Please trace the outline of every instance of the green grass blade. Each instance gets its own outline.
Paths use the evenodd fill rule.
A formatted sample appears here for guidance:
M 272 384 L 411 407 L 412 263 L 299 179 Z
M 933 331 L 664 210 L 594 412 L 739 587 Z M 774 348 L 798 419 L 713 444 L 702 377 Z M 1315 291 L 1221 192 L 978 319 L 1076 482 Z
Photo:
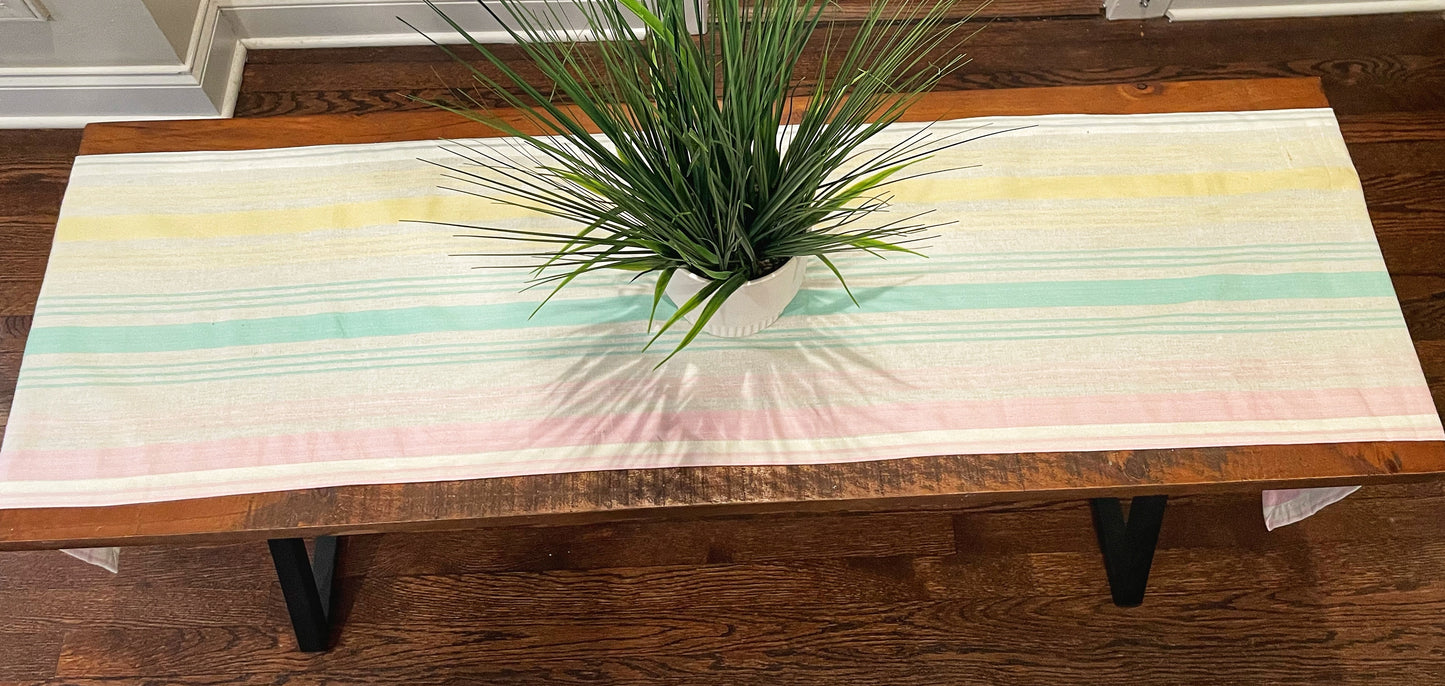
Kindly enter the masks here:
M 746 274 L 737 274 L 725 281 L 714 281 L 710 286 L 716 286 L 714 292 L 688 332 L 675 348 L 664 359 L 654 366 L 654 370 L 659 368 L 694 340 L 703 330 L 705 326 L 730 296 L 747 281 Z
M 667 286 L 677 269 L 669 268 L 660 272 L 654 289 L 653 298 L 649 314 L 647 331 L 651 332 L 658 306 L 665 293 Z

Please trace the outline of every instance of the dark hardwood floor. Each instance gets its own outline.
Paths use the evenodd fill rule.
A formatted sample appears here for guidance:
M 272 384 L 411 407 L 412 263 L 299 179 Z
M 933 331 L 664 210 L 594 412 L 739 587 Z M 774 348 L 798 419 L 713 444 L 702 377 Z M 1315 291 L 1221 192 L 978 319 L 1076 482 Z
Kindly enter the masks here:
M 1367 488 L 1304 523 L 1266 534 L 1256 494 L 1198 496 L 1170 501 L 1148 600 L 1128 611 L 1111 606 L 1084 502 L 1037 502 L 986 506 L 950 514 L 776 517 L 357 538 L 342 553 L 341 607 L 344 625 L 330 654 L 296 654 L 264 545 L 127 549 L 117 576 L 49 552 L 0 554 L 0 684 L 364 684 L 582 683 L 623 684 L 1105 684 L 1445 684 L 1445 483 Z M 1089 0 L 1000 0 L 993 13 L 1006 13 L 972 43 L 975 60 L 946 86 L 965 89 L 1285 75 L 1320 75 L 1338 114 L 1437 404 L 1445 406 L 1445 20 L 1438 14 L 1183 24 L 1110 23 L 1089 14 Z M 66 177 L 80 137 L 77 131 L 0 131 L 0 420 L 8 408 Z M 415 108 L 402 94 L 438 96 L 438 78 L 458 78 L 455 68 L 431 48 L 253 51 L 245 73 L 239 117 Z

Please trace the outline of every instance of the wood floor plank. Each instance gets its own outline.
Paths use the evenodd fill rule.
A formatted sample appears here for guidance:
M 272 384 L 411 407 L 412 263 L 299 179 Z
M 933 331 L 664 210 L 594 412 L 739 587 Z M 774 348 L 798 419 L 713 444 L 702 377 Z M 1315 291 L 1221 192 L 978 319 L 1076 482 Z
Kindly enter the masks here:
M 1384 58 L 1349 56 L 1337 58 L 1263 62 L 1232 61 L 1160 66 L 1142 57 L 1138 64 L 1087 65 L 1034 69 L 1002 63 L 1001 58 L 979 60 L 941 82 L 939 90 L 959 90 L 1113 84 L 1146 81 L 1174 81 L 1233 78 L 1321 77 L 1330 101 L 1338 112 L 1353 114 L 1405 110 L 1432 110 L 1445 108 L 1445 57 L 1430 55 L 1395 55 Z M 402 82 L 415 85 L 379 86 L 386 81 L 374 81 L 366 88 L 340 90 L 329 88 L 246 91 L 237 104 L 239 114 L 250 117 L 307 114 L 359 113 L 425 109 L 429 107 L 411 98 L 450 101 L 455 100 L 432 74 L 430 64 Z M 483 93 L 478 99 L 491 106 L 501 104 L 494 98 Z M 1415 74 L 1419 77 L 1401 82 L 1399 74 Z
M 952 89 L 1041 87 L 1068 84 L 1093 84 L 1214 79 L 1219 78 L 1264 78 L 1309 76 L 1322 78 L 1327 96 L 1337 112 L 1362 113 L 1403 109 L 1438 109 L 1445 106 L 1441 88 L 1445 85 L 1445 58 L 1431 55 L 1393 55 L 1382 58 L 1347 56 L 1335 58 L 1261 62 L 1234 61 L 1161 65 L 1142 56 L 1137 63 L 1111 63 L 1107 66 L 1074 65 L 1045 69 L 1011 69 L 977 63 L 945 80 L 940 87 Z M 1397 80 L 1401 73 L 1421 75 L 1407 84 Z
M 538 679 L 566 679 L 572 669 L 552 662 L 558 651 L 573 654 L 560 662 L 602 664 L 643 651 L 641 672 L 602 670 L 609 683 L 642 683 L 659 673 L 690 680 L 753 678 L 778 672 L 823 683 L 851 670 L 858 684 L 894 673 L 886 665 L 858 668 L 856 651 L 887 645 L 886 654 L 945 654 L 926 679 L 979 669 L 953 650 L 978 644 L 977 613 L 1017 614 L 1020 625 L 1003 631 L 1035 641 L 1056 625 L 1064 637 L 1137 628 L 1135 623 L 1101 626 L 1092 618 L 1064 631 L 1070 615 L 1056 616 L 1062 607 L 1087 615 L 1115 612 L 1100 595 L 1080 591 L 1104 582 L 1086 530 L 1076 530 L 1064 551 L 996 555 L 961 549 L 960 555 L 708 565 L 667 568 L 456 575 L 348 580 L 339 657 L 304 658 L 292 653 L 277 603 L 269 630 L 220 626 L 77 629 L 67 641 L 63 674 L 71 676 L 212 674 L 239 667 L 238 655 L 256 655 L 264 670 L 320 670 L 333 678 L 367 684 L 365 673 L 377 665 L 440 680 L 505 678 L 534 669 Z M 1401 520 L 1383 514 L 1352 530 L 1384 543 L 1301 547 L 1300 540 L 1360 515 L 1339 509 L 1260 539 L 1277 545 L 1277 550 L 1229 549 L 1230 533 L 1215 537 L 1216 548 L 1197 546 L 1190 527 L 1168 526 L 1202 516 L 1197 528 L 1208 530 L 1228 508 L 1258 505 L 1231 495 L 1183 498 L 1169 514 L 1147 612 L 1141 621 L 1167 632 L 1168 639 L 1150 639 L 1159 670 L 1180 646 L 1180 631 L 1222 631 L 1238 640 L 1283 644 L 1325 642 L 1333 654 L 1351 649 L 1367 657 L 1351 663 L 1356 670 L 1388 654 L 1387 674 L 1416 679 L 1428 661 L 1379 646 L 1387 640 L 1427 653 L 1445 639 L 1410 610 L 1437 611 L 1424 598 L 1440 598 L 1442 544 L 1399 536 L 1441 512 L 1439 485 L 1382 487 L 1376 497 L 1345 502 L 1358 510 L 1398 501 L 1429 507 Z M 1027 541 L 1050 538 L 1048 531 L 1088 522 L 1076 503 L 990 505 L 983 515 L 997 519 L 983 529 Z M 907 606 L 953 608 L 970 626 L 924 635 L 892 613 Z M 1281 654 L 1226 654 L 1260 674 L 1293 673 Z M 819 675 L 803 669 L 798 652 L 767 653 L 765 646 L 795 646 L 799 640 L 812 643 L 802 654 L 827 653 Z M 1421 635 L 1360 635 L 1370 625 L 1397 626 L 1404 621 Z M 1052 515 L 1060 523 L 1037 528 L 999 515 Z M 1098 672 L 1054 672 L 1052 666 L 1035 666 L 1039 674 L 1076 682 Z M 767 660 L 767 672 L 735 668 L 713 671 L 747 657 Z M 1014 647 L 1007 660 L 1038 661 L 1037 643 Z M 1052 650 L 1089 655 L 1102 646 L 1065 645 Z M 1205 650 L 1221 656 L 1233 647 L 1221 640 Z M 700 625 L 717 627 L 713 638 L 690 631 Z M 1202 607 L 1218 615 L 1201 619 L 1187 614 Z M 781 634 L 748 632 L 760 623 Z M 862 637 L 853 635 L 864 626 L 882 633 Z M 1342 674 L 1304 671 L 1313 678 Z M 1061 595 L 1044 603 L 1050 589 Z
M 1388 179 L 1392 174 L 1426 174 L 1445 171 L 1445 137 L 1438 140 L 1417 140 L 1413 131 L 1405 131 L 1400 135 L 1404 140 L 1396 141 L 1365 143 L 1347 142 L 1352 161 L 1366 183 L 1373 183 L 1376 178 Z M 1445 117 L 1442 117 L 1440 124 L 1445 128 Z
M 79 146 L 80 134 L 79 130 L 0 130 L 0 235 L 4 241 L 0 254 L 0 316 L 31 314 L 38 294 L 60 204 L 73 160 Z
M 12 162 L 0 163 L 0 186 L 8 189 L 0 198 L 0 221 L 35 224 L 54 223 L 56 217 L 55 210 L 59 205 L 66 185 L 71 164 L 69 160 L 48 160 L 41 163 L 27 162 Z
M 196 589 L 177 586 L 167 588 L 166 602 L 157 604 L 154 585 L 107 585 L 105 593 L 97 593 L 93 586 L 67 589 L 16 590 L 0 588 L 0 607 L 10 608 L 4 620 L 6 629 L 33 635 L 41 635 L 102 624 L 121 630 L 247 625 L 285 627 L 282 613 L 275 612 L 280 608 L 281 597 L 278 589 L 254 590 Z
M 1395 278 L 1396 289 L 1412 338 L 1416 340 L 1445 340 L 1445 276 L 1427 275 L 1414 277 L 1404 276 Z
M 1445 214 L 1428 207 L 1420 208 L 1382 203 L 1370 207 L 1371 220 L 1388 264 L 1393 256 L 1409 274 L 1440 274 L 1438 255 L 1441 240 L 1445 235 Z M 1373 189 L 1366 195 L 1375 193 Z
M 148 686 L 277 686 L 278 682 L 274 674 L 232 674 L 204 675 L 188 674 L 158 679 L 154 678 L 137 679 L 133 677 L 87 678 L 53 678 L 41 680 L 18 682 L 0 682 L 0 686 L 133 686 L 138 683 Z M 291 675 L 284 680 L 285 686 L 314 686 L 371 683 L 384 684 L 415 683 L 403 674 L 385 675 L 375 674 L 367 681 L 329 679 L 321 676 Z M 444 683 L 460 686 L 463 682 L 448 678 Z
M 997 604 L 1010 597 L 1032 600 L 1056 591 L 1064 604 L 1095 595 L 1080 590 L 1103 582 L 1087 528 L 1087 516 L 1077 503 L 1019 503 L 994 505 L 959 517 L 994 517 L 977 530 L 994 532 L 1003 555 L 962 547 L 959 555 L 682 566 L 669 568 L 457 575 L 343 581 L 351 599 L 342 640 L 356 649 L 372 640 L 394 641 L 406 624 L 420 644 L 406 649 L 424 669 L 433 664 L 433 632 L 473 631 L 466 644 L 480 640 L 475 631 L 518 617 L 569 617 L 580 626 L 602 621 L 604 631 L 633 626 L 634 614 L 650 615 L 682 607 L 691 614 L 755 607 L 813 608 L 817 617 L 836 622 L 835 608 L 965 600 Z M 1162 541 L 1149 607 L 1169 595 L 1192 597 L 1224 590 L 1275 589 L 1253 601 L 1281 612 L 1298 610 L 1295 605 L 1376 605 L 1402 595 L 1439 593 L 1438 560 L 1445 556 L 1438 541 L 1422 544 L 1413 538 L 1421 521 L 1439 517 L 1444 500 L 1438 484 L 1379 487 L 1373 497 L 1349 500 L 1313 519 L 1273 534 L 1253 533 L 1235 550 L 1229 544 L 1239 532 L 1227 529 L 1203 548 L 1194 537 L 1214 530 L 1223 513 L 1240 506 L 1257 508 L 1257 501 L 1236 496 L 1205 496 L 1176 499 Z M 156 635 L 203 654 L 254 649 L 255 636 L 235 645 L 244 632 L 225 625 L 115 627 L 98 638 L 93 630 L 80 629 L 68 655 L 76 661 L 98 641 L 145 641 Z M 246 560 L 230 559 L 241 547 L 225 546 L 195 552 L 221 556 L 213 562 L 222 568 L 266 568 L 266 561 L 247 551 Z M 1350 531 L 1386 541 L 1375 545 L 1335 545 L 1313 552 L 1290 533 L 1318 543 Z M 1391 500 L 1428 508 L 1403 518 L 1382 510 L 1374 520 L 1354 521 L 1371 508 L 1394 505 Z M 279 655 L 288 642 L 277 599 L 272 598 L 271 641 Z M 213 673 L 217 664 L 204 660 L 175 664 L 179 672 Z M 1298 626 L 1299 616 L 1286 613 L 1274 621 L 1285 627 Z M 1025 515 L 1056 520 L 1035 525 L 1010 520 Z M 181 579 L 159 577 L 156 585 L 179 584 Z M 617 546 L 638 543 L 634 538 L 618 536 Z M 1414 566 L 1398 567 L 1400 559 L 1415 560 Z M 327 674 L 347 674 L 328 665 Z M 1260 541 L 1277 549 L 1259 551 Z M 754 541 L 763 550 L 775 544 Z
M 815 516 L 657 522 L 456 532 L 419 539 L 404 535 L 365 536 L 348 541 L 346 573 L 381 576 L 687 565 L 791 559 L 953 554 L 954 538 L 951 517 L 944 513 L 886 514 L 847 517 Z
M 1386 264 L 1392 275 L 1436 275 L 1442 273 L 1440 256 L 1445 248 L 1445 217 L 1438 213 L 1416 212 L 1389 207 L 1369 207 L 1369 212 Z
M 1407 149 L 1412 144 L 1424 142 L 1445 140 L 1445 110 L 1427 110 L 1410 112 L 1385 112 L 1357 115 L 1342 115 L 1338 117 L 1343 135 L 1352 146 L 1362 144 L 1395 144 L 1398 149 Z
M 1377 19 L 1363 32 L 1356 17 L 1327 18 L 1304 23 L 1294 20 L 1211 22 L 1108 22 L 1093 18 L 993 23 L 965 46 L 973 61 L 941 85 L 944 89 L 963 89 L 1116 83 L 1139 81 L 1286 76 L 1318 76 L 1324 79 L 1326 91 L 1337 111 L 1349 114 L 1445 108 L 1445 60 L 1439 47 L 1445 44 L 1445 29 L 1435 16 L 1394 15 Z M 308 55 L 270 54 L 261 50 L 250 59 L 245 78 L 249 86 L 237 108 L 247 116 L 423 108 L 402 95 L 447 99 L 444 86 L 470 83 L 464 71 L 436 48 L 410 48 L 387 52 L 365 48 L 329 50 Z M 800 62 L 802 74 L 816 70 L 819 52 L 813 49 Z M 498 47 L 504 57 L 516 59 L 514 48 Z M 358 71 L 350 65 L 368 61 L 373 68 Z
M 1413 168 L 1408 171 L 1378 172 L 1372 170 L 1361 173 L 1362 186 L 1365 190 L 1367 202 L 1379 207 L 1397 211 L 1413 212 L 1434 217 L 1445 213 L 1445 170 L 1421 169 Z
M 1440 537 L 1435 523 L 1445 520 L 1445 499 L 1437 484 L 1410 484 L 1392 492 L 1404 494 L 1386 498 L 1374 492 L 1380 487 L 1368 487 L 1300 525 L 1271 532 L 1265 528 L 1258 494 L 1226 494 L 1170 498 L 1159 540 L 1159 550 L 1212 550 L 1231 555 L 1243 551 L 1262 551 L 1294 546 L 1304 549 L 1369 539 L 1376 532 L 1388 532 L 1391 537 L 1412 545 L 1435 541 Z M 1087 503 L 1074 501 L 1005 510 L 971 510 L 955 516 L 956 546 L 960 557 L 985 554 L 1097 553 Z M 1029 536 L 1017 536 L 1017 531 L 1029 531 Z
M 1097 550 L 1071 552 L 933 557 L 858 558 L 814 561 L 436 576 L 368 578 L 346 590 L 354 600 L 345 614 L 348 630 L 395 624 L 430 626 L 453 624 L 484 626 L 516 616 L 668 613 L 677 610 L 745 610 L 759 606 L 758 598 L 768 598 L 767 606 L 810 610 L 824 617 L 846 605 L 952 600 L 985 603 L 1008 598 L 1081 597 L 1088 588 L 1103 596 L 1108 590 Z M 1445 542 L 1391 542 L 1375 544 L 1355 543 L 1349 547 L 1323 546 L 1329 553 L 1302 553 L 1299 548 L 1279 545 L 1256 550 L 1167 549 L 1158 551 L 1154 563 L 1158 576 L 1149 587 L 1149 600 L 1173 596 L 1196 596 L 1238 590 L 1301 589 L 1329 598 L 1373 598 L 1398 593 L 1442 593 L 1445 586 L 1434 561 L 1445 552 Z M 1361 558 L 1383 560 L 1413 552 L 1417 557 L 1404 564 L 1359 564 Z M 1085 529 L 1078 536 L 1087 541 L 1093 534 Z
M 36 631 L 10 627 L 8 623 L 0 626 L 0 684 L 13 681 L 18 684 L 24 681 L 46 679 L 55 675 L 64 636 L 63 632 L 50 630 Z
M 1330 17 L 1201 22 L 1110 22 L 1098 17 L 1069 17 L 1037 21 L 993 22 L 964 44 L 967 50 L 977 53 L 1009 46 L 1033 47 L 1035 64 L 1060 61 L 1051 57 L 1055 51 L 1099 52 L 1108 53 L 1121 46 L 1142 46 L 1138 50 L 1168 49 L 1155 63 L 1196 60 L 1203 55 L 1241 55 L 1266 59 L 1284 55 L 1328 57 L 1354 51 L 1382 54 L 1436 54 L 1445 31 L 1437 17 L 1429 14 L 1396 14 L 1371 17 Z M 364 64 L 382 80 L 390 79 L 390 72 L 400 63 L 427 62 L 448 63 L 452 59 L 432 45 L 395 47 L 322 48 L 299 50 L 253 50 L 248 55 L 245 89 L 258 91 L 279 90 L 278 86 L 294 85 L 297 78 L 311 78 L 315 69 L 337 64 Z M 508 60 L 519 60 L 522 53 L 512 46 L 500 45 L 491 48 Z M 289 65 L 288 69 L 261 69 L 272 65 Z M 840 24 L 838 31 L 847 31 L 847 24 Z
M 1417 354 L 1421 360 L 1423 372 L 1430 387 L 1432 395 L 1437 408 L 1445 408 L 1445 341 L 1435 340 L 1433 341 L 1417 341 L 1416 346 Z
M 79 147 L 82 131 L 78 129 L 0 129 L 0 163 L 23 162 L 27 164 L 54 157 L 63 159 L 67 156 L 73 156 Z
M 0 235 L 5 236 L 7 243 L 4 251 L 0 253 L 0 316 L 27 315 L 33 314 L 41 285 L 55 227 L 55 218 L 18 222 L 0 221 Z M 54 208 L 58 212 L 59 198 L 54 201 Z
M 0 316 L 0 438 L 3 438 L 5 422 L 8 418 L 18 376 L 25 341 L 30 327 L 31 316 Z M 0 280 L 0 295 L 24 289 L 7 284 L 4 280 Z
M 221 590 L 225 591 L 270 592 L 276 589 L 276 578 L 266 545 L 261 541 L 234 545 L 185 547 L 155 546 L 125 548 L 120 574 L 113 574 L 94 566 L 76 563 L 52 551 L 29 551 L 0 554 L 0 592 L 22 592 L 41 596 L 48 591 L 64 591 L 80 588 L 128 593 L 151 592 L 153 599 L 158 590 L 175 589 L 190 591 Z
M 78 677 L 238 672 L 312 672 L 365 680 L 378 671 L 409 672 L 419 678 L 463 674 L 482 683 L 532 671 L 561 683 L 714 683 L 725 680 L 749 683 L 957 683 L 970 677 L 1002 683 L 1217 683 L 1229 665 L 1243 665 L 1234 675 L 1292 682 L 1339 683 L 1352 679 L 1374 683 L 1427 683 L 1437 672 L 1441 643 L 1437 623 L 1445 602 L 1420 591 L 1338 600 L 1299 589 L 1232 591 L 1156 598 L 1143 610 L 1122 610 L 1097 597 L 932 601 L 836 606 L 823 616 L 811 610 L 768 605 L 749 610 L 681 609 L 665 613 L 526 614 L 500 618 L 487 626 L 432 624 L 423 635 L 410 626 L 358 626 L 343 634 L 330 653 L 314 656 L 289 651 L 287 637 L 252 627 L 127 632 L 102 629 L 72 631 L 63 647 L 58 674 Z M 572 673 L 579 665 L 591 665 L 585 676 Z
M 17 353 L 23 351 L 26 338 L 33 320 L 30 314 L 24 315 L 0 315 L 0 353 Z
M 4 425 L 8 420 L 22 357 L 20 353 L 7 353 L 0 353 L 0 440 L 4 435 Z

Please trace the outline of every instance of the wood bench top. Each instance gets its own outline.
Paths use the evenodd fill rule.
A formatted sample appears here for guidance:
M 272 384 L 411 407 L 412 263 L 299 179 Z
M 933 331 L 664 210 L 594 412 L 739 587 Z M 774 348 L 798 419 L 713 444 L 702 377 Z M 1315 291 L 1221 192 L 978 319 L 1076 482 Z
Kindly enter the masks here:
M 947 508 L 991 498 L 1074 498 L 1358 484 L 1438 478 L 1445 473 L 1445 442 L 1379 442 L 1095 452 L 937 456 L 884 461 L 798 466 L 707 467 L 589 472 L 463 481 L 337 487 L 108 507 L 0 510 L 0 550 L 168 543 L 212 543 L 280 537 L 571 523 L 669 516 L 745 515 L 774 512 L 902 510 Z M 922 121 L 977 116 L 1064 113 L 1108 114 L 1308 108 L 1329 106 L 1317 79 L 1257 79 L 932 93 L 907 112 L 906 121 Z M 81 154 L 243 149 L 497 135 L 492 130 L 443 111 L 374 114 L 96 124 L 86 128 Z

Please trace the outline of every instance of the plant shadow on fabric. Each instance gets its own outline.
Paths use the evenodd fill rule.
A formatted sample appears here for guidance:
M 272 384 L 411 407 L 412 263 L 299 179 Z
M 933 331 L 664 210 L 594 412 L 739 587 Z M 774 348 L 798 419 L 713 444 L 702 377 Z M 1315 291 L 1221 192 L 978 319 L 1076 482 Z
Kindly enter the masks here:
M 848 423 L 857 419 L 856 409 L 838 406 L 839 399 L 852 398 L 862 402 L 882 388 L 906 390 L 913 384 L 878 362 L 857 338 L 822 327 L 795 325 L 764 332 L 744 346 L 721 338 L 697 343 L 687 358 L 674 362 L 664 374 L 651 371 L 652 360 L 661 353 L 639 355 L 624 341 L 593 354 L 578 357 L 543 385 L 549 422 L 541 422 L 531 439 L 545 445 L 568 445 L 584 437 L 609 437 L 609 442 L 658 445 L 665 453 L 656 455 L 658 467 L 687 465 L 689 443 L 739 439 L 739 429 L 755 437 L 760 432 L 778 439 L 848 435 Z M 818 300 L 811 307 L 840 313 L 854 306 L 845 295 L 806 286 L 801 297 Z M 607 341 L 618 325 L 599 325 L 577 332 L 580 340 Z M 747 411 L 752 419 L 742 428 L 726 419 L 730 410 Z M 819 265 L 809 273 L 809 285 L 818 285 L 830 273 Z M 786 412 L 771 413 L 770 407 L 810 408 L 803 419 Z
M 521 160 L 463 152 L 466 164 L 445 165 L 456 190 L 567 221 L 570 230 L 536 230 L 458 223 L 471 236 L 521 242 L 529 252 L 481 250 L 460 255 L 511 258 L 505 266 L 531 270 L 530 285 L 551 289 L 538 308 L 583 274 L 606 269 L 656 276 L 651 312 L 656 315 L 666 285 L 680 269 L 709 279 L 708 284 L 657 325 L 650 318 L 648 348 L 686 316 L 694 320 L 671 354 L 690 344 L 721 305 L 739 288 L 796 256 L 814 256 L 849 290 L 831 257 L 851 251 L 913 256 L 934 227 L 923 215 L 887 216 L 890 184 L 918 176 L 913 166 L 936 152 L 972 138 L 936 140 L 925 130 L 883 150 L 860 154 L 863 144 L 897 120 L 922 94 L 968 61 L 957 48 L 968 37 L 961 28 L 972 14 L 955 11 L 961 0 L 876 0 L 866 16 L 845 30 L 822 25 L 827 0 L 756 0 L 746 8 L 735 2 L 712 2 L 706 15 L 701 0 L 628 0 L 562 3 L 568 14 L 585 19 L 596 41 L 583 43 L 557 3 L 480 2 L 551 84 L 536 86 L 432 3 L 433 9 L 481 55 L 481 65 L 472 65 L 449 47 L 440 46 L 468 70 L 479 89 L 515 111 L 502 117 L 467 90 L 455 89 L 456 103 L 429 103 L 483 123 L 519 142 L 528 152 Z M 809 62 L 809 43 L 823 39 L 820 62 Z M 690 17 L 705 17 L 705 30 L 693 37 Z

